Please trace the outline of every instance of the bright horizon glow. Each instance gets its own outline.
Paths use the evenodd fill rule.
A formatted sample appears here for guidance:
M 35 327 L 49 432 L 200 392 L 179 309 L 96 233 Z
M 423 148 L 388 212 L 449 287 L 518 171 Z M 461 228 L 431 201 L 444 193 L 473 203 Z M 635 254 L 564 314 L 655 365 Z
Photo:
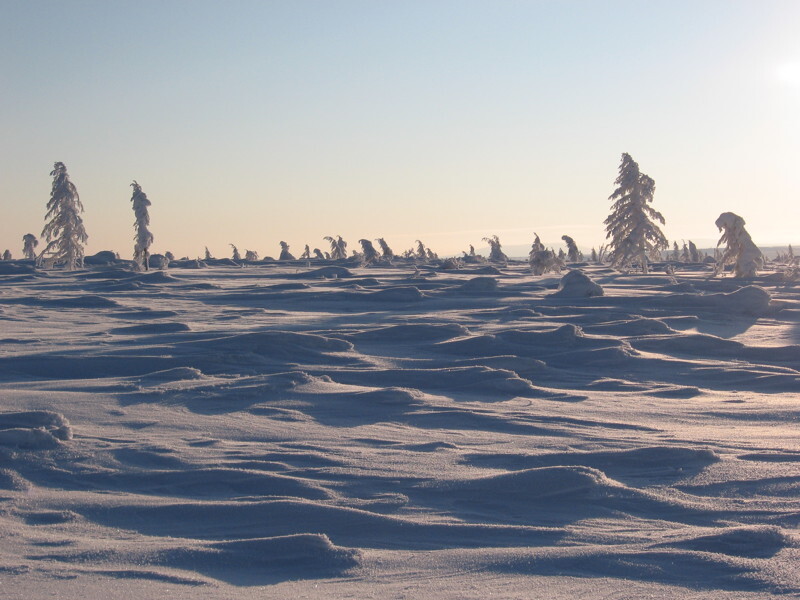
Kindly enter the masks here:
M 440 0 L 379 3 L 357 0 L 334 1 L 130 2 L 32 0 L 5 2 L 0 25 L 0 122 L 3 132 L 0 189 L 6 211 L 0 225 L 0 247 L 20 258 L 24 233 L 41 234 L 54 161 L 64 162 L 84 204 L 88 254 L 110 249 L 131 257 L 134 232 L 130 182 L 136 178 L 149 198 L 154 252 L 196 257 L 208 246 L 215 256 L 230 256 L 229 243 L 276 258 L 283 239 L 298 256 L 305 244 L 325 250 L 324 235 L 341 235 L 353 250 L 360 239 L 384 237 L 397 254 L 419 239 L 442 256 L 455 255 L 495 233 L 505 247 L 530 244 L 536 231 L 546 244 L 561 247 L 561 235 L 571 235 L 582 249 L 602 244 L 621 153 L 628 152 L 657 183 L 653 206 L 666 217 L 666 238 L 712 246 L 720 236 L 713 223 L 722 211 L 740 214 L 757 245 L 800 244 L 800 169 L 796 168 L 800 150 L 800 4 L 791 0 L 714 0 L 643 4 L 634 0 L 494 2 Z

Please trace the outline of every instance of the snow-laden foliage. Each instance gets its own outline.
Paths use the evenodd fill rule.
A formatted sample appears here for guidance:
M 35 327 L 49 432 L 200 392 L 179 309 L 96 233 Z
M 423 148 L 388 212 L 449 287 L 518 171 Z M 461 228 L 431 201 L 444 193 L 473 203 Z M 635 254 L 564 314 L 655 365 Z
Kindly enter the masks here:
M 232 249 L 232 260 L 236 261 L 240 261 L 241 257 L 240 253 L 238 249 L 235 245 L 231 243 L 230 245 Z
M 359 242 L 362 248 L 362 260 L 365 265 L 373 264 L 378 261 L 380 257 L 377 251 L 374 247 L 371 241 L 366 239 L 360 239 Z
M 207 246 L 205 248 L 204 256 L 204 260 L 212 260 L 213 258 Z
M 281 253 L 280 251 L 279 260 L 284 261 L 291 260 L 295 260 L 295 257 L 291 254 L 289 245 L 284 241 L 280 241 Z
M 314 255 L 315 258 L 320 259 L 325 259 L 325 257 L 322 252 L 319 248 L 315 248 L 313 251 Z
M 482 240 L 490 245 L 490 251 L 489 260 L 493 262 L 506 263 L 508 262 L 508 257 L 503 253 L 499 239 L 497 235 L 483 238 Z
M 570 262 L 578 262 L 582 260 L 582 254 L 579 250 L 573 238 L 564 234 L 561 239 L 566 243 L 567 247 L 567 260 Z
M 615 182 L 618 186 L 608 199 L 613 201 L 611 214 L 605 221 L 607 236 L 610 240 L 612 267 L 623 269 L 629 268 L 634 262 L 638 262 L 643 272 L 648 273 L 648 256 L 668 247 L 668 242 L 656 223 L 665 224 L 665 218 L 649 205 L 653 200 L 655 185 L 654 179 L 640 172 L 638 165 L 629 154 L 623 152 L 618 176 Z
M 258 252 L 247 249 L 246 248 L 245 255 L 245 260 L 250 261 L 256 261 L 260 258 Z
M 420 259 L 427 259 L 428 256 L 427 251 L 424 245 L 420 240 L 416 240 L 417 247 L 415 252 L 415 256 Z
M 536 252 L 545 250 L 545 247 L 541 241 L 539 235 L 534 232 L 535 239 L 532 245 L 531 251 L 529 252 L 529 256 L 531 256 Z
M 170 251 L 166 251 L 164 254 L 164 255 L 169 261 L 173 261 L 176 259 L 175 258 L 174 254 Z
M 377 241 L 381 249 L 383 259 L 390 259 L 394 258 L 394 253 L 387 243 L 384 238 L 379 238 L 375 241 Z
M 548 272 L 552 271 L 560 273 L 564 265 L 552 250 L 532 250 L 529 255 L 529 261 L 531 272 L 535 275 L 542 275 Z
M 298 257 L 302 260 L 306 260 L 311 258 L 311 252 L 310 248 L 308 244 L 307 243 L 304 247 L 304 252 Z
M 695 244 L 689 239 L 688 245 L 689 253 L 689 260 L 694 263 L 700 262 L 700 255 L 698 250 Z
M 38 240 L 34 234 L 29 233 L 24 235 L 22 239 L 23 243 L 23 254 L 24 258 L 32 260 L 36 258 L 35 248 L 38 246 Z
M 717 248 L 724 242 L 727 246 L 722 256 L 717 263 L 714 272 L 715 276 L 724 270 L 725 266 L 729 264 L 734 264 L 734 278 L 750 278 L 755 277 L 758 268 L 763 267 L 764 259 L 762 253 L 752 240 L 751 236 L 744 228 L 745 222 L 743 218 L 731 212 L 726 212 L 721 214 L 714 223 L 723 234 L 717 244 Z
M 2 259 L 2 260 L 7 261 L 13 260 L 12 259 L 12 255 L 9 249 L 7 249 L 3 252 Z
M 143 191 L 138 182 L 134 180 L 131 185 L 133 188 L 133 192 L 131 200 L 135 218 L 134 228 L 135 232 L 134 240 L 135 242 L 133 258 L 140 269 L 148 270 L 148 262 L 149 248 L 154 239 L 153 235 L 148 228 L 150 221 L 148 207 L 151 206 L 151 202 Z
M 49 243 L 38 259 L 39 265 L 63 265 L 66 270 L 73 270 L 83 266 L 84 246 L 88 239 L 80 214 L 84 211 L 76 188 L 70 180 L 64 163 L 56 162 L 50 174 L 54 178 L 45 220 L 49 220 L 43 229 L 42 236 Z
M 331 236 L 325 236 L 323 239 L 329 242 L 331 247 L 330 258 L 335 260 L 346 259 L 347 257 L 347 243 L 343 240 L 341 236 L 337 236 L 335 239 Z

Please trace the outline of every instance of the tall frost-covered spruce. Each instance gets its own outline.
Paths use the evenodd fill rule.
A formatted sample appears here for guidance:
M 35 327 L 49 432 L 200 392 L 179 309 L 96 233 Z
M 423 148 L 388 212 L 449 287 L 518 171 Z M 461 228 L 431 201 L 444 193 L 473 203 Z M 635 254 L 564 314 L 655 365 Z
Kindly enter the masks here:
M 131 185 L 133 188 L 133 194 L 131 199 L 136 220 L 134 224 L 135 234 L 134 238 L 135 242 L 133 259 L 138 264 L 140 269 L 148 270 L 149 266 L 149 248 L 154 239 L 153 235 L 148 228 L 150 221 L 148 209 L 151 203 L 139 184 L 134 180 Z
M 29 233 L 24 235 L 22 239 L 23 243 L 23 254 L 26 259 L 30 259 L 32 260 L 36 258 L 35 248 L 38 244 L 38 240 L 33 234 Z
M 610 240 L 612 266 L 625 269 L 637 260 L 644 273 L 648 273 L 648 255 L 668 247 L 668 242 L 656 223 L 665 224 L 665 218 L 649 205 L 653 200 L 655 185 L 654 179 L 640 172 L 638 165 L 629 154 L 623 152 L 618 176 L 615 182 L 618 186 L 609 198 L 613 201 L 612 212 L 605 221 L 607 236 Z
M 84 211 L 76 188 L 70 180 L 64 162 L 55 162 L 53 171 L 49 174 L 54 178 L 49 202 L 45 219 L 50 221 L 45 225 L 41 235 L 49 242 L 41 256 L 50 253 L 47 263 L 52 264 L 62 264 L 66 270 L 73 270 L 83 266 L 84 250 L 84 245 L 88 239 L 80 214 Z

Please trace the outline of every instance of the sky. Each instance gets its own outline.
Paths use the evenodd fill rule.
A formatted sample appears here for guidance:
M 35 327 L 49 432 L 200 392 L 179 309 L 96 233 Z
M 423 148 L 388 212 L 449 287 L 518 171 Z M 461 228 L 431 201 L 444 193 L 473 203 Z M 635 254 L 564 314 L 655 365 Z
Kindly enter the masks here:
M 4 216 L 0 221 L 0 245 L 20 257 L 24 233 L 41 234 L 56 161 L 64 162 L 83 202 L 88 254 L 111 249 L 128 259 L 133 253 L 132 181 L 137 180 L 151 201 L 152 251 L 196 258 L 208 247 L 215 256 L 231 256 L 229 244 L 277 257 L 282 240 L 299 256 L 305 244 L 325 249 L 323 237 L 340 235 L 355 249 L 359 238 L 384 238 L 397 253 L 420 241 L 444 257 L 497 234 L 504 246 L 530 245 L 536 231 L 546 244 L 559 248 L 566 233 L 585 249 L 606 242 L 604 226 L 622 153 L 627 151 L 656 183 L 653 207 L 664 215 L 667 239 L 714 244 L 720 235 L 713 223 L 722 211 L 740 214 L 757 245 L 800 244 L 800 6 L 796 0 L 526 0 L 293 0 L 279 1 L 135 0 L 0 0 L 0 192 Z

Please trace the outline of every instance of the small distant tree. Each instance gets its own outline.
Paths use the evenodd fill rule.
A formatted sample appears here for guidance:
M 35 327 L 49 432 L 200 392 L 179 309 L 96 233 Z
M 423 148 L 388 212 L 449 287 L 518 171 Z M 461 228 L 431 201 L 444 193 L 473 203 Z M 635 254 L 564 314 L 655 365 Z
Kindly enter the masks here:
M 378 261 L 380 257 L 377 251 L 374 247 L 371 241 L 366 239 L 360 239 L 359 242 L 362 248 L 362 259 L 364 264 L 367 265 L 372 264 Z
M 280 241 L 281 252 L 279 256 L 279 260 L 284 261 L 295 260 L 295 257 L 291 254 L 289 250 L 290 248 L 288 244 L 284 241 Z
M 700 255 L 698 250 L 695 244 L 689 239 L 688 246 L 689 254 L 689 258 L 691 262 L 696 263 L 700 261 Z
M 690 259 L 690 255 L 688 246 L 684 241 L 681 256 L 681 261 L 685 263 L 688 263 Z
M 579 250 L 573 238 L 564 234 L 561 239 L 566 243 L 567 247 L 567 260 L 570 262 L 578 262 L 582 259 L 582 255 Z
M 306 244 L 304 248 L 304 251 L 299 258 L 302 260 L 302 259 L 306 259 L 306 260 L 311 258 L 311 251 L 309 247 L 310 246 Z
M 258 252 L 246 249 L 245 256 L 245 260 L 248 261 L 256 261 L 260 258 Z
M 22 239 L 23 243 L 23 255 L 25 259 L 34 260 L 36 257 L 35 249 L 38 244 L 38 240 L 35 235 L 29 233 L 24 235 Z
M 532 245 L 529 255 L 535 252 L 542 251 L 546 249 L 539 237 L 538 234 L 534 233 L 535 239 Z
M 680 261 L 680 254 L 679 247 L 677 241 L 673 242 L 672 256 L 672 260 L 676 262 Z
M 175 257 L 173 253 L 170 251 L 166 251 L 164 254 L 165 258 L 170 262 L 175 261 Z
M 717 249 L 723 242 L 728 246 L 718 261 L 714 271 L 715 276 L 724 270 L 727 264 L 734 264 L 734 278 L 750 278 L 755 277 L 758 268 L 762 267 L 764 263 L 764 258 L 761 252 L 752 240 L 751 236 L 744 228 L 745 222 L 743 218 L 731 212 L 727 212 L 720 215 L 715 224 L 723 234 L 717 244 Z
M 207 246 L 205 247 L 204 260 L 212 260 L 213 258 Z
M 653 200 L 655 185 L 654 179 L 640 172 L 638 165 L 629 154 L 623 152 L 618 176 L 615 182 L 618 186 L 608 199 L 613 201 L 611 214 L 604 222 L 612 251 L 612 266 L 625 269 L 637 259 L 644 274 L 648 272 L 648 255 L 654 250 L 661 250 L 668 247 L 668 242 L 656 223 L 665 224 L 665 218 L 650 206 Z
M 232 250 L 232 260 L 236 261 L 240 261 L 241 257 L 240 253 L 238 249 L 234 244 L 230 243 L 229 245 L 231 246 Z
M 315 258 L 323 260 L 325 259 L 325 257 L 322 252 L 318 247 L 313 250 Z
M 424 245 L 420 240 L 416 240 L 417 247 L 415 253 L 416 257 L 420 259 L 427 259 L 427 253 L 426 249 Z
M 598 255 L 596 250 L 593 246 L 591 252 L 590 259 L 592 263 L 597 263 L 598 261 Z
M 2 260 L 7 261 L 13 260 L 12 259 L 12 255 L 9 249 L 6 249 L 3 254 L 2 256 Z
M 335 239 L 331 236 L 327 236 L 322 238 L 329 242 L 331 247 L 330 258 L 337 260 L 347 258 L 347 243 L 338 235 Z
M 139 184 L 134 180 L 131 185 L 133 188 L 133 194 L 131 199 L 135 216 L 135 221 L 134 226 L 135 234 L 134 238 L 135 242 L 133 259 L 141 269 L 148 270 L 149 266 L 149 248 L 154 239 L 153 235 L 148 228 L 150 221 L 148 207 L 152 205 Z
M 483 241 L 489 244 L 490 250 L 489 261 L 496 262 L 507 263 L 508 257 L 503 253 L 499 239 L 497 235 L 492 235 L 494 236 L 482 238 Z
M 381 249 L 382 255 L 384 259 L 390 259 L 394 258 L 394 253 L 387 243 L 384 238 L 379 238 L 375 241 L 377 241 Z
M 47 252 L 52 254 L 46 261 L 50 264 L 62 264 L 66 270 L 73 270 L 83 266 L 84 246 L 88 239 L 80 214 L 84 211 L 76 188 L 70 180 L 64 163 L 56 162 L 50 174 L 53 178 L 51 194 L 48 204 L 45 219 L 50 221 L 43 227 L 42 236 L 49 243 L 39 258 L 40 264 L 44 261 L 43 257 Z

